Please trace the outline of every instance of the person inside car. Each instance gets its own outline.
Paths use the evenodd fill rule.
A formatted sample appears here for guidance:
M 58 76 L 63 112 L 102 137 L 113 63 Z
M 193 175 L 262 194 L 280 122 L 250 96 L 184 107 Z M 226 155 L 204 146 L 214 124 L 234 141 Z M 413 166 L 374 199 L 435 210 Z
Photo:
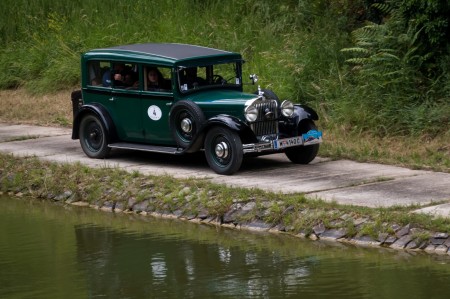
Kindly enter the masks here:
M 202 85 L 203 85 L 207 82 L 202 78 L 197 76 L 197 67 L 190 67 L 181 71 L 180 78 L 182 90 L 195 89 Z
M 115 87 L 120 87 L 124 88 L 133 86 L 137 80 L 136 81 L 136 76 L 132 70 L 128 68 L 122 63 L 114 63 L 114 69 L 112 73 L 108 69 L 104 74 L 102 80 L 102 85 L 105 87 L 110 87 L 113 81 Z
M 152 68 L 148 68 L 147 77 L 147 90 L 157 90 L 164 89 L 164 79 L 160 71 L 155 67 L 150 67 Z

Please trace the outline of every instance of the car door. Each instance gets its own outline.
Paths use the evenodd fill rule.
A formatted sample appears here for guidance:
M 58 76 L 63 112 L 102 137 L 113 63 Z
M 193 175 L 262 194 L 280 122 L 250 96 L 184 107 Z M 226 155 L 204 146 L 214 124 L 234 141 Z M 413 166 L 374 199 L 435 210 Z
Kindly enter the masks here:
M 139 71 L 136 64 L 125 64 L 125 70 L 118 70 L 117 65 L 122 63 L 113 63 L 113 69 L 117 72 L 121 72 L 120 80 L 117 78 L 114 79 L 114 72 L 112 75 L 112 90 L 108 105 L 113 120 L 120 140 L 131 142 L 144 142 L 144 136 L 142 128 L 141 105 L 139 85 Z
M 169 113 L 174 99 L 172 91 L 171 68 L 146 65 L 143 69 L 143 76 L 145 80 L 143 82 L 143 90 L 141 93 L 141 114 L 144 138 L 146 143 L 158 145 L 176 145 L 172 137 L 169 124 Z M 154 72 L 155 70 L 157 72 L 159 83 L 153 85 L 149 78 L 150 72 Z

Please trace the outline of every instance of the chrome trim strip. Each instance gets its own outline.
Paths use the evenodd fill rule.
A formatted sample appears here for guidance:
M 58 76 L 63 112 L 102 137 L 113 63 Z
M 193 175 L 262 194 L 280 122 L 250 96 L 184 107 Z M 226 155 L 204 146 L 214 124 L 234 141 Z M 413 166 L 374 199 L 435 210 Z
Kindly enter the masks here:
M 255 144 L 256 143 L 248 144 L 243 144 L 243 153 L 252 153 L 266 151 L 273 150 L 273 146 L 271 142 L 267 142 L 263 143 L 259 143 Z

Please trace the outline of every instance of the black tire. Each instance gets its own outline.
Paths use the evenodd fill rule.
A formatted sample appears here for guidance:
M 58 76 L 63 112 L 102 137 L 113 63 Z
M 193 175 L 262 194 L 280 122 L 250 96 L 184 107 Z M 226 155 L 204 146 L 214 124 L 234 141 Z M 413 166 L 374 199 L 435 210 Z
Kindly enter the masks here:
M 101 159 L 107 157 L 111 149 L 108 146 L 108 142 L 109 138 L 104 125 L 100 119 L 96 115 L 90 114 L 85 115 L 80 122 L 79 133 L 79 137 L 81 146 L 84 152 L 88 157 L 93 158 Z
M 211 169 L 219 174 L 226 175 L 230 175 L 238 171 L 242 163 L 243 157 L 243 149 L 241 140 L 238 134 L 235 132 L 223 127 L 215 127 L 208 131 L 206 136 L 204 146 L 206 159 Z
M 264 97 L 267 99 L 274 99 L 278 101 L 279 101 L 279 99 L 277 95 L 271 90 L 267 89 L 262 89 L 260 90 L 264 93 Z M 255 91 L 254 94 L 258 95 L 258 91 Z
M 200 133 L 201 127 L 205 121 L 205 117 L 201 109 L 194 102 L 183 100 L 176 103 L 172 108 L 170 114 L 170 127 L 174 138 L 177 143 L 179 147 L 185 148 L 189 147 L 192 142 L 197 136 Z M 186 131 L 186 126 L 183 131 L 182 125 L 183 121 L 190 123 L 190 127 L 188 131 Z
M 310 162 L 316 157 L 319 150 L 320 144 L 313 144 L 313 145 L 293 147 L 285 149 L 285 154 L 291 162 L 298 164 L 307 164 Z M 299 127 L 298 131 L 299 135 L 307 132 L 310 130 L 316 130 L 317 128 L 312 121 L 303 122 Z

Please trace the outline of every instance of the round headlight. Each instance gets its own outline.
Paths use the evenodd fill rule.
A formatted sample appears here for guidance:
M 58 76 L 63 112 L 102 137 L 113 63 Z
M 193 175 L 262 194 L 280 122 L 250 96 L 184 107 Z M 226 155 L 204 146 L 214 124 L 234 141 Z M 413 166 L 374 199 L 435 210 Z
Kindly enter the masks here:
M 256 107 L 252 105 L 249 105 L 245 110 L 245 119 L 246 117 L 247 121 L 252 122 L 256 121 L 258 116 L 258 111 Z
M 293 115 L 294 111 L 294 106 L 292 102 L 288 100 L 286 100 L 282 102 L 281 106 L 281 110 L 282 114 L 286 117 L 291 117 Z

